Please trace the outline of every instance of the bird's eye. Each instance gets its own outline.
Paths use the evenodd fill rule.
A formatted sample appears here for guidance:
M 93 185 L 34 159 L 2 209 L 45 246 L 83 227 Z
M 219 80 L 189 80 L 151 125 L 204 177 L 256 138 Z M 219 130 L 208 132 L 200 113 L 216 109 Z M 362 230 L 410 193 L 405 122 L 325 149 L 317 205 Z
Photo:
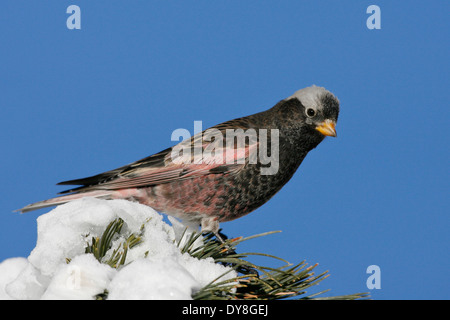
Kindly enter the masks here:
M 314 117 L 316 113 L 316 111 L 314 109 L 310 108 L 309 107 L 306 111 L 306 114 L 310 117 Z

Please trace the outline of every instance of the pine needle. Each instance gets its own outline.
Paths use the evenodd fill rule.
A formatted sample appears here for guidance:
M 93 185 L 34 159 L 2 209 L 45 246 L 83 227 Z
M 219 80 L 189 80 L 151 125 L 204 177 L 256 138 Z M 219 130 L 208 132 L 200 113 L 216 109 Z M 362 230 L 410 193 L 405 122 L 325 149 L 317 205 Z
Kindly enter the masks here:
M 236 253 L 236 246 L 244 241 L 250 240 L 276 233 L 280 231 L 268 232 L 247 237 L 241 237 L 230 239 L 226 239 L 224 243 L 215 238 L 214 234 L 208 234 L 204 236 L 200 233 L 191 233 L 182 246 L 181 243 L 186 234 L 186 229 L 176 244 L 182 253 L 186 253 L 197 259 L 213 258 L 216 263 L 231 267 L 228 271 L 215 279 L 191 296 L 196 300 L 228 300 L 232 299 L 255 300 L 275 300 L 293 298 L 309 300 L 354 299 L 368 298 L 368 293 L 360 293 L 331 297 L 319 297 L 330 290 L 326 290 L 316 293 L 308 294 L 306 290 L 318 284 L 329 276 L 328 270 L 316 276 L 313 271 L 319 264 L 309 265 L 304 260 L 294 265 L 284 259 L 270 254 L 249 252 L 243 253 Z M 114 241 L 120 238 L 124 221 L 119 218 L 110 223 L 106 228 L 101 237 L 92 237 L 91 243 L 86 244 L 85 252 L 93 254 L 99 262 L 107 264 L 114 268 L 118 268 L 126 264 L 126 259 L 128 250 L 141 243 L 144 224 L 137 233 L 132 233 L 111 252 Z M 258 256 L 268 258 L 284 264 L 277 268 L 273 267 L 257 265 L 247 260 L 247 256 Z M 237 272 L 237 276 L 231 279 L 220 280 L 227 274 L 233 270 Z M 97 295 L 96 299 L 107 299 L 108 293 L 105 289 L 103 293 Z M 195 242 L 202 236 L 203 244 L 199 246 Z M 110 251 L 109 257 L 105 256 Z

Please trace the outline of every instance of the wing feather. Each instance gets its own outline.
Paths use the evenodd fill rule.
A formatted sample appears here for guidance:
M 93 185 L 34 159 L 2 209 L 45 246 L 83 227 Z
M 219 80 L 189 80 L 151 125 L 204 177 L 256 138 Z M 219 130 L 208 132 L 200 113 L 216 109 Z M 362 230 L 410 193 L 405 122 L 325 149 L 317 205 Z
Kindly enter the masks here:
M 119 189 L 143 187 L 173 182 L 177 180 L 189 179 L 210 174 L 235 174 L 241 170 L 248 161 L 250 153 L 256 149 L 259 142 L 255 141 L 239 146 L 235 145 L 230 149 L 225 143 L 225 138 L 221 142 L 209 137 L 205 140 L 206 130 L 175 146 L 125 166 L 90 177 L 60 182 L 58 185 L 82 185 L 59 193 L 84 192 L 94 190 L 115 190 Z M 215 129 L 214 133 L 219 132 L 226 138 L 226 129 L 248 128 L 236 119 L 237 122 L 230 121 L 209 129 Z M 191 149 L 201 147 L 200 159 L 196 159 Z M 177 148 L 184 150 L 190 151 L 181 153 L 173 152 Z

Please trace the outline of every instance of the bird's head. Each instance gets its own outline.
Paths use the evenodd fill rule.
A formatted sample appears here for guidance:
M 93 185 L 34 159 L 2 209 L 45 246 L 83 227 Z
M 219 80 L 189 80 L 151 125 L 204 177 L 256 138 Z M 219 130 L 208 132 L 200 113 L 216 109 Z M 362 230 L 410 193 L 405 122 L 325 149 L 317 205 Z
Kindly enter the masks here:
M 292 107 L 296 108 L 296 113 L 302 122 L 312 130 L 319 132 L 323 136 L 329 136 L 336 137 L 336 127 L 339 111 L 339 100 L 330 92 L 322 87 L 312 86 L 300 90 L 296 92 L 291 96 L 284 100 L 286 102 Z

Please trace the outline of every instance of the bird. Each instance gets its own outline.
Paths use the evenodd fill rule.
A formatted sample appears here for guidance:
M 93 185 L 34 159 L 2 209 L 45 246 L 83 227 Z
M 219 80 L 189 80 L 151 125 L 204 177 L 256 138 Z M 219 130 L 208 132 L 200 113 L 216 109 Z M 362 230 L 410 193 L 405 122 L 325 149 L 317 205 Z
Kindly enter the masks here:
M 339 113 L 340 103 L 337 97 L 323 87 L 313 85 L 297 91 L 265 111 L 221 123 L 197 134 L 192 137 L 162 151 L 116 169 L 85 178 L 60 182 L 58 185 L 71 185 L 76 187 L 60 192 L 60 196 L 28 205 L 17 211 L 22 213 L 38 209 L 59 205 L 85 197 L 91 197 L 110 200 L 115 199 L 124 199 L 137 202 L 151 207 L 155 210 L 199 226 L 202 232 L 218 235 L 220 223 L 233 220 L 248 214 L 263 205 L 277 193 L 292 177 L 308 153 L 315 148 L 327 137 L 336 137 L 336 125 Z M 244 133 L 244 140 L 236 141 L 239 137 L 236 132 Z M 269 150 L 272 163 L 267 162 Z

